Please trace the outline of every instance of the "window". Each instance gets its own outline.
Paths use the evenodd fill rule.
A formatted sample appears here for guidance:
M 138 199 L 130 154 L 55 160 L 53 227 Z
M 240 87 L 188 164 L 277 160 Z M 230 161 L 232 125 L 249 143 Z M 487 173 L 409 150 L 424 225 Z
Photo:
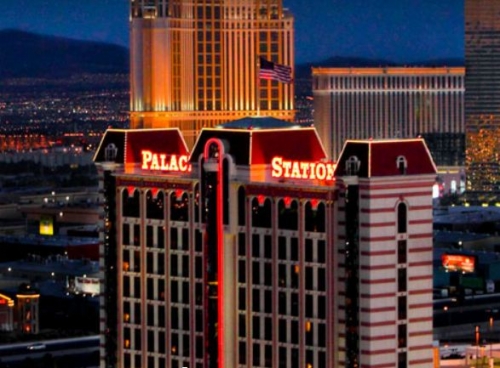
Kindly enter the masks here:
M 133 217 L 137 218 L 140 216 L 139 191 L 132 188 L 125 188 L 122 193 L 122 217 Z
M 398 319 L 403 320 L 405 320 L 407 317 L 407 297 L 405 296 L 399 296 L 398 299 Z
M 401 324 L 399 325 L 398 326 L 398 348 L 405 348 L 407 345 L 407 325 L 405 324 Z
M 407 353 L 405 352 L 399 352 L 398 355 L 398 368 L 407 368 Z
M 406 278 L 407 276 L 407 272 L 406 268 L 399 268 L 398 271 L 398 291 L 401 292 L 405 292 L 407 289 L 407 282 Z
M 313 243 L 312 239 L 305 239 L 305 261 L 308 262 L 313 262 Z
M 398 207 L 397 208 L 397 221 L 398 233 L 406 233 L 407 231 L 407 207 L 405 203 L 399 203 Z
M 294 230 L 298 230 L 298 205 L 297 201 L 293 201 L 287 205 L 285 200 L 283 199 L 278 202 L 278 225 L 280 229 Z
M 402 240 L 398 241 L 398 262 L 399 264 L 406 263 L 407 261 L 407 244 L 406 240 Z
M 252 226 L 257 227 L 270 228 L 272 223 L 271 208 L 271 201 L 269 198 L 260 200 L 255 197 L 252 202 Z
M 360 166 L 360 162 L 358 158 L 355 156 L 350 156 L 346 161 L 346 175 L 350 175 L 350 176 L 358 174 Z
M 146 214 L 147 218 L 152 219 L 163 219 L 164 207 L 164 196 L 162 192 L 157 193 L 155 197 L 150 189 L 146 195 Z
M 246 205 L 245 207 L 246 196 L 244 187 L 240 187 L 238 190 L 238 225 L 243 226 L 245 225 L 246 221 L 245 222 L 246 216 Z
M 286 260 L 286 250 L 287 244 L 286 237 L 281 236 L 279 237 L 278 238 L 278 259 L 282 260 Z
M 406 174 L 407 164 L 406 158 L 403 156 L 398 156 L 396 163 L 398 169 L 400 174 L 402 175 Z
M 325 232 L 325 205 L 322 203 L 318 204 L 314 209 L 311 202 L 307 202 L 305 208 L 305 231 L 310 232 Z

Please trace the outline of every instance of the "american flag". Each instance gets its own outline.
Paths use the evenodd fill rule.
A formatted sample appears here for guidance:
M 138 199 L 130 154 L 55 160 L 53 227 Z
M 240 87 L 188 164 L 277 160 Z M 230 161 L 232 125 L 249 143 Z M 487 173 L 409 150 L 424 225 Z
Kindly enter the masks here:
M 292 68 L 288 66 L 279 64 L 273 62 L 260 57 L 259 78 L 263 79 L 274 80 L 283 83 L 292 83 Z

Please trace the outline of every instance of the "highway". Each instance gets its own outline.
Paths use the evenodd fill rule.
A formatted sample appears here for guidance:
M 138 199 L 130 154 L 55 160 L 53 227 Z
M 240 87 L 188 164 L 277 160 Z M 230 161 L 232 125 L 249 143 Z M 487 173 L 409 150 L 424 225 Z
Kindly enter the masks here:
M 17 367 L 24 363 L 26 359 L 37 360 L 44 359 L 48 360 L 63 357 L 68 361 L 75 361 L 79 365 L 71 365 L 75 368 L 80 367 L 84 368 L 97 365 L 98 363 L 95 358 L 99 348 L 99 335 L 92 336 L 29 342 L 0 345 L 0 367 Z

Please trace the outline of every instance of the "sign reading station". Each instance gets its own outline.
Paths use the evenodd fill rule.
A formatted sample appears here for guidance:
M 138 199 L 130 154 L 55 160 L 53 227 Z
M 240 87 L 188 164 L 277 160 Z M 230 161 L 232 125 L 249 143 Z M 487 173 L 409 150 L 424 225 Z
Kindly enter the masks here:
M 142 164 L 141 168 L 144 170 L 160 171 L 179 172 L 187 172 L 191 171 L 191 165 L 189 162 L 189 156 L 185 155 L 174 155 L 167 156 L 167 154 L 161 153 L 157 153 L 147 150 L 141 150 L 142 160 Z
M 334 173 L 336 165 L 331 162 L 319 162 L 293 161 L 285 160 L 281 157 L 274 157 L 271 163 L 272 169 L 271 176 L 278 178 L 308 179 L 313 180 L 334 180 Z

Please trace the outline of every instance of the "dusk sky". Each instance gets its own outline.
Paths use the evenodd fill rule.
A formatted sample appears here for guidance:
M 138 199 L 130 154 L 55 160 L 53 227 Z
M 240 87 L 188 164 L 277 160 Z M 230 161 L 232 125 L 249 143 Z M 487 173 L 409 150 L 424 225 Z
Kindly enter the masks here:
M 284 0 L 285 6 L 291 9 L 295 17 L 296 62 L 317 61 L 333 56 L 352 56 L 390 60 L 401 63 L 444 58 L 463 58 L 464 9 L 463 0 Z M 128 46 L 128 0 L 0 0 L 1 7 L 0 18 L 0 29 L 13 28 L 79 39 L 102 41 Z

